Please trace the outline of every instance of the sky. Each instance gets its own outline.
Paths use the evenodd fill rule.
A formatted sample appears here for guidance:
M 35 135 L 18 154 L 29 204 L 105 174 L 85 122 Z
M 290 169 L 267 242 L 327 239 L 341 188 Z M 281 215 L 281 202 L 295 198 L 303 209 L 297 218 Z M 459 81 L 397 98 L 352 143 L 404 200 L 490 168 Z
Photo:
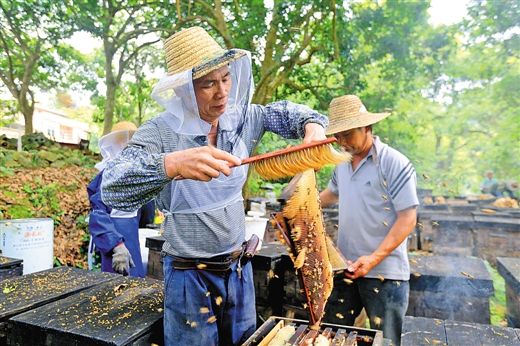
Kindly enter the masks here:
M 469 3 L 469 0 L 431 0 L 431 4 L 428 12 L 430 16 L 430 24 L 434 25 L 438 25 L 443 24 L 448 25 L 453 24 L 461 20 L 467 13 L 466 8 Z

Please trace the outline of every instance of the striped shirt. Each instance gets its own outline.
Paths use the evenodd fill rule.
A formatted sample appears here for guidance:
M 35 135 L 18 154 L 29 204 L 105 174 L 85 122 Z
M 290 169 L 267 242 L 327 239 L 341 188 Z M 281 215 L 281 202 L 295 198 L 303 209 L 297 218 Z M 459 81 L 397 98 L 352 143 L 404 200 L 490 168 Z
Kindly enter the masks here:
M 416 190 L 416 175 L 412 163 L 403 155 L 396 150 L 381 142 L 378 137 L 374 135 L 374 143 L 368 155 L 362 160 L 354 172 L 350 163 L 341 164 L 337 166 L 328 187 L 334 193 L 339 196 L 339 217 L 338 246 L 344 256 L 349 260 L 354 261 L 361 256 L 368 255 L 375 251 L 384 239 L 397 219 L 397 212 L 419 205 Z M 387 257 L 367 274 L 367 278 L 378 278 L 380 275 L 388 279 L 397 280 L 409 280 L 410 271 L 407 254 L 407 241 L 405 240 Z
M 245 215 L 242 200 L 209 212 L 190 214 L 174 214 L 170 213 L 171 199 L 171 180 L 166 174 L 164 166 L 164 155 L 177 151 L 181 141 L 184 147 L 197 147 L 207 145 L 207 137 L 183 135 L 174 132 L 165 122 L 164 117 L 157 117 L 142 125 L 134 135 L 127 148 L 108 164 L 103 174 L 102 197 L 104 203 L 113 208 L 126 211 L 136 210 L 151 199 L 156 198 L 156 205 L 166 216 L 163 224 L 165 241 L 163 249 L 167 254 L 189 258 L 205 258 L 237 251 L 244 240 L 245 234 Z M 308 123 L 318 123 L 325 127 L 329 124 L 325 116 L 305 106 L 285 101 L 279 101 L 266 106 L 250 105 L 240 137 L 245 144 L 250 156 L 265 131 L 270 131 L 287 138 L 304 138 L 304 126 Z M 217 135 L 217 147 L 229 152 L 229 138 L 235 133 L 219 128 Z M 193 190 L 193 196 L 203 196 L 201 191 Z

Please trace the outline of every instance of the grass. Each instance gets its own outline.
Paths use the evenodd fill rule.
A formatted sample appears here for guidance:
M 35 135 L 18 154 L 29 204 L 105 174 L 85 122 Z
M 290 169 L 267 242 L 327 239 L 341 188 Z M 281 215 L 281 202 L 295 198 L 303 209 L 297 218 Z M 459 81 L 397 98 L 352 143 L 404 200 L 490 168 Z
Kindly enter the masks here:
M 486 260 L 485 264 L 492 278 L 495 294 L 490 297 L 490 305 L 491 325 L 499 326 L 503 327 L 507 327 L 506 312 L 505 282 L 503 278 L 496 269 L 491 266 Z

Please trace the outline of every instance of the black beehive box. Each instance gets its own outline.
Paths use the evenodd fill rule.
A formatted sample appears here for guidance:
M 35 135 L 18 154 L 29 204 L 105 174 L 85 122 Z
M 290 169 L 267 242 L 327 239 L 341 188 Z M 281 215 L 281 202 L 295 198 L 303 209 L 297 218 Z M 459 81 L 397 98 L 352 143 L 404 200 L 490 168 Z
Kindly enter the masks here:
M 163 284 L 159 280 L 124 277 L 118 275 L 118 278 L 91 288 L 66 298 L 16 316 L 10 319 L 7 338 L 7 345 L 61 345 L 65 346 L 102 345 L 148 345 L 152 343 L 162 344 L 163 318 Z
M 497 263 L 498 271 L 505 280 L 506 292 L 506 302 L 507 308 L 506 317 L 510 327 L 520 328 L 520 258 L 502 257 L 497 257 Z
M 63 298 L 96 285 L 116 278 L 116 275 L 105 273 L 87 271 L 79 269 L 67 267 L 61 267 L 4 280 L 0 284 L 2 289 L 0 292 L 0 345 L 5 344 L 6 322 L 9 318 L 40 306 Z
M 8 257 L 0 256 L 0 281 L 14 277 L 23 275 L 23 260 L 10 258 Z
M 410 256 L 410 265 L 411 269 L 409 305 L 407 315 L 481 323 L 489 323 L 490 319 L 489 304 L 489 299 L 494 293 L 493 283 L 482 259 L 447 256 Z

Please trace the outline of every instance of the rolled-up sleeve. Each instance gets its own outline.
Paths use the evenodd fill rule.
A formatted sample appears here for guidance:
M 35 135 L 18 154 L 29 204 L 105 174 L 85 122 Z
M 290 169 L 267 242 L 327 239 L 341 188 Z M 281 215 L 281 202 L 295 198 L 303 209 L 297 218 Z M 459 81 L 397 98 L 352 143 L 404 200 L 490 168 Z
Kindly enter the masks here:
M 164 154 L 162 148 L 159 131 L 156 124 L 152 121 L 143 124 L 134 135 L 128 146 L 115 158 L 107 164 L 103 174 L 101 189 L 101 194 L 103 202 L 109 207 L 125 211 L 132 211 L 137 209 L 155 197 L 171 180 L 166 174 L 164 166 Z
M 325 128 L 328 126 L 328 118 L 306 106 L 290 102 L 291 101 L 278 101 L 265 106 L 257 105 L 251 105 L 256 108 L 256 111 L 263 114 L 263 123 L 265 130 L 275 133 L 285 138 L 303 138 L 305 134 L 305 125 L 309 123 L 317 123 L 321 125 Z

